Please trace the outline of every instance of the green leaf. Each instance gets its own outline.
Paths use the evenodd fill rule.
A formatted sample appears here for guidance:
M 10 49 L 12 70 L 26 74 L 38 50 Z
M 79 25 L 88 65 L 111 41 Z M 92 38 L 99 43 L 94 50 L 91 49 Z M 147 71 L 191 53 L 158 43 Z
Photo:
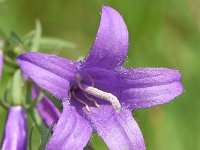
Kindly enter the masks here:
M 19 36 L 14 32 L 12 32 L 10 37 L 10 41 L 18 45 L 21 45 L 19 44 L 23 45 L 23 43 Z
M 40 150 L 44 150 L 51 136 L 53 127 L 54 127 L 54 124 L 52 124 L 47 131 L 47 132 L 43 134 L 41 139 L 40 144 L 38 149 Z
M 15 73 L 13 77 L 12 86 L 11 88 L 12 100 L 13 105 L 19 105 L 23 104 L 24 97 L 22 96 L 23 92 L 23 87 L 24 83 L 22 78 L 20 70 L 18 69 Z
M 44 95 L 41 91 L 36 98 L 37 99 L 35 99 L 30 102 L 28 103 L 30 103 L 27 107 L 27 109 L 31 109 L 37 105 L 37 103 L 39 103 L 42 99 Z M 31 91 L 31 90 L 30 89 L 30 91 Z
M 42 34 L 42 29 L 41 24 L 39 20 L 37 20 L 36 23 L 36 28 L 34 34 L 35 32 L 34 37 L 32 41 L 31 51 L 38 51 L 39 49 L 40 41 Z
M 42 37 L 44 38 L 41 38 L 40 43 L 40 48 L 44 50 L 49 50 L 49 49 L 53 50 L 58 49 L 63 49 L 76 48 L 76 45 L 74 43 L 66 41 L 59 39 L 46 37 Z
M 83 149 L 86 150 L 95 150 L 95 149 L 90 143 Z
M 7 83 L 4 94 L 3 93 L 3 98 L 2 98 L 4 102 L 5 100 L 5 103 L 9 104 L 10 106 L 12 97 L 10 93 L 11 92 L 12 80 L 11 78 Z
M 6 55 L 4 55 L 4 60 L 7 65 L 11 68 L 15 68 L 14 69 L 18 68 L 18 66 L 17 62 L 8 56 Z
M 48 129 L 44 123 L 43 122 L 36 108 L 33 108 L 28 111 L 30 114 L 33 120 L 36 125 L 36 126 L 38 129 L 41 135 L 44 135 L 48 130 Z
M 12 53 L 12 57 L 13 56 L 12 59 L 18 55 L 22 53 L 23 53 L 26 48 L 25 47 L 22 39 L 14 32 L 12 32 L 8 40 L 7 46 L 8 46 L 7 48 L 13 52 L 14 52 L 14 53 Z M 11 57 L 11 53 L 9 54 Z M 14 56 L 13 54 L 16 54 Z
M 4 46 L 5 42 L 4 41 L 0 39 L 0 49 L 2 50 Z
M 33 122 L 29 135 L 29 150 L 32 150 L 32 138 L 33 130 L 35 126 L 35 124 Z
M 59 100 L 50 93 L 41 88 L 40 87 L 40 91 L 42 91 L 44 95 L 48 97 L 57 108 L 61 111 L 63 108 L 63 106 L 60 100 Z

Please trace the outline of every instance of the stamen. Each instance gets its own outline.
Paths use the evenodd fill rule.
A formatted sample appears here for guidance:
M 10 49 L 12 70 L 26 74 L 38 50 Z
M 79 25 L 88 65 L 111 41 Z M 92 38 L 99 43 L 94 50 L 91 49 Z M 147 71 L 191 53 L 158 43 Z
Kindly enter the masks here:
M 84 86 L 87 88 L 84 88 L 84 91 L 89 94 L 98 98 L 100 98 L 107 101 L 111 103 L 115 110 L 118 112 L 121 110 L 121 106 L 118 99 L 117 98 L 117 97 L 110 93 L 102 91 L 94 87 L 90 86 Z
M 84 95 L 86 98 L 94 103 L 96 107 L 97 107 L 101 106 L 92 98 L 87 95 L 88 94 L 83 91 Z
M 82 78 L 80 74 L 77 74 L 76 76 L 78 83 L 79 88 L 82 90 L 83 90 L 83 87 L 81 85 Z M 83 76 L 87 76 L 90 80 L 92 84 L 92 87 L 94 87 L 94 81 L 91 76 L 90 74 L 86 73 L 84 74 L 83 75 Z
M 87 76 L 90 80 L 92 84 L 92 87 L 94 87 L 94 81 L 91 76 L 90 74 L 86 73 L 82 76 Z
M 92 78 L 89 74 L 88 75 L 87 73 L 83 75 L 87 76 L 88 76 L 88 77 L 91 81 L 92 82 L 92 86 L 85 86 L 86 88 L 83 87 L 81 83 L 82 79 L 81 75 L 80 74 L 76 74 L 78 75 L 76 76 L 79 88 L 83 91 L 84 94 L 87 99 L 92 101 L 97 104 L 94 105 L 96 106 L 98 105 L 99 106 L 94 99 L 90 100 L 92 99 L 85 94 L 87 93 L 89 94 L 98 98 L 100 98 L 107 101 L 111 103 L 115 110 L 118 112 L 121 110 L 121 106 L 118 99 L 117 98 L 117 97 L 110 93 L 102 91 L 94 87 L 94 82 Z M 86 93 L 84 93 L 85 91 Z
M 85 105 L 86 110 L 90 112 L 91 111 L 88 105 L 86 104 L 88 103 L 86 103 L 81 99 L 77 97 L 76 96 L 74 92 L 74 89 L 72 89 L 72 94 L 75 99 L 84 105 Z
M 71 91 L 69 91 L 68 94 L 68 99 L 71 100 L 72 94 L 71 96 Z

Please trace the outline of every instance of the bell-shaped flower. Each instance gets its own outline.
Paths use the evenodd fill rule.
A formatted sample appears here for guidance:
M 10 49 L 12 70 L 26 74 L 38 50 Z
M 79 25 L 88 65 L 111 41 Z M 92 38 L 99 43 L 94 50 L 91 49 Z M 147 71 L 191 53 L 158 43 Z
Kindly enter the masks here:
M 28 133 L 27 128 L 27 124 L 26 120 L 27 118 L 25 110 L 20 106 L 13 106 L 9 108 L 9 109 L 5 126 L 3 139 L 2 141 L 2 145 L 1 150 L 26 150 L 27 146 L 27 135 Z
M 39 53 L 29 53 L 23 54 L 18 57 L 18 63 L 23 73 L 33 80 L 39 86 L 63 101 L 63 111 L 52 136 L 46 148 L 48 150 L 53 150 L 58 148 L 61 150 L 72 149 L 76 150 L 83 149 L 90 139 L 92 132 L 97 132 L 102 138 L 111 150 L 120 150 L 124 149 L 135 150 L 145 150 L 145 146 L 143 136 L 138 125 L 132 116 L 132 110 L 154 106 L 168 102 L 182 93 L 183 89 L 181 82 L 181 74 L 176 70 L 164 68 L 128 68 L 122 67 L 128 51 L 128 30 L 120 14 L 115 10 L 107 6 L 103 6 L 100 25 L 98 31 L 95 41 L 88 55 L 83 61 L 77 62 L 63 58 L 57 56 Z
M 52 124 L 57 123 L 58 120 L 61 114 L 59 110 L 57 108 L 51 101 L 47 96 L 43 96 L 41 100 L 37 103 L 36 107 L 42 119 L 47 126 L 50 127 Z M 34 99 L 39 95 L 40 91 L 37 87 L 33 86 L 32 87 L 32 98 Z

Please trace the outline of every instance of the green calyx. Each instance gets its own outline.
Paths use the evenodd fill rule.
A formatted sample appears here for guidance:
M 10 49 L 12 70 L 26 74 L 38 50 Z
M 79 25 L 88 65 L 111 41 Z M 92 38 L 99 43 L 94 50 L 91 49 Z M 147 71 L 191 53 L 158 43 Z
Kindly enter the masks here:
M 11 84 L 11 104 L 15 106 L 19 105 L 23 105 L 25 103 L 25 99 L 24 95 L 25 91 L 25 84 L 21 74 L 20 70 L 16 70 L 16 72 L 14 74 Z

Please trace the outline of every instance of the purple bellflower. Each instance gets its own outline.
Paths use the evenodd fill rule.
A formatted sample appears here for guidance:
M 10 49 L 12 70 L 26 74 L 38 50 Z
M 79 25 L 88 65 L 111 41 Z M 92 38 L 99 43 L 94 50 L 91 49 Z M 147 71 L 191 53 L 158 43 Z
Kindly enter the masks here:
M 20 106 L 13 106 L 9 108 L 9 113 L 8 111 L 7 119 L 4 131 L 4 136 L 3 138 L 1 150 L 26 150 L 27 144 L 27 129 L 26 114 L 25 110 Z
M 40 102 L 36 105 L 36 107 L 41 117 L 45 124 L 49 127 L 54 123 L 58 123 L 57 122 L 61 114 L 59 110 L 57 108 L 51 101 L 48 97 L 44 96 L 43 97 Z M 32 86 L 32 98 L 35 99 L 38 95 L 40 92 L 38 88 L 34 86 Z
M 107 6 L 103 6 L 102 10 L 100 26 L 94 43 L 88 55 L 83 61 L 77 62 L 51 55 L 33 52 L 20 55 L 17 60 L 22 72 L 32 79 L 37 85 L 49 92 L 62 101 L 63 105 L 63 111 L 52 136 L 45 150 L 52 150 L 56 149 L 65 150 L 79 150 L 84 148 L 90 139 L 92 132 L 97 132 L 102 138 L 111 150 L 120 150 L 124 149 L 131 150 L 145 150 L 144 139 L 139 127 L 133 117 L 131 111 L 141 108 L 145 108 L 154 106 L 168 102 L 182 93 L 183 89 L 181 82 L 181 76 L 179 72 L 175 70 L 163 68 L 124 68 L 123 64 L 128 51 L 128 33 L 127 28 L 120 14 L 115 10 Z
M 46 124 L 46 126 L 50 127 L 52 124 L 57 123 L 58 120 L 61 114 L 57 107 L 55 106 L 47 96 L 43 96 L 41 100 L 37 103 L 36 107 L 40 116 L 45 124 Z M 36 99 L 39 94 L 40 94 L 40 90 L 35 86 L 32 86 L 31 91 L 32 99 Z M 22 74 L 23 77 L 26 82 L 29 79 L 27 75 L 26 74 Z

